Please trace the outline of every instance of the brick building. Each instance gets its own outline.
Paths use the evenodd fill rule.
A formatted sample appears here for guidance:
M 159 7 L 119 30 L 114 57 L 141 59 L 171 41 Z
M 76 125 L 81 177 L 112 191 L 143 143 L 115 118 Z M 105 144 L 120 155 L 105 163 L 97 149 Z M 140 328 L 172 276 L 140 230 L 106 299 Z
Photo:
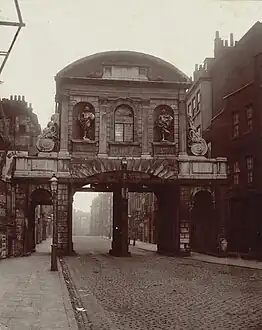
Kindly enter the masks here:
M 262 211 L 261 203 L 262 181 L 262 174 L 261 170 L 262 162 L 261 145 L 262 119 L 261 115 L 262 101 L 261 93 L 262 79 L 262 24 L 258 21 L 238 42 L 234 42 L 232 33 L 230 37 L 230 42 L 222 40 L 217 31 L 214 46 L 214 58 L 205 59 L 204 66 L 196 67 L 194 74 L 194 82 L 188 94 L 187 103 L 188 111 L 196 112 L 192 115 L 197 125 L 199 115 L 203 119 L 199 123 L 203 135 L 209 143 L 210 149 L 210 156 L 214 157 L 221 155 L 227 157 L 229 174 L 228 183 L 225 232 L 228 243 L 228 251 L 252 255 L 262 254 L 262 223 L 261 219 Z M 208 107 L 204 106 L 208 99 Z
M 156 243 L 156 221 L 157 203 L 155 195 L 152 193 L 141 193 L 133 192 L 129 193 L 128 204 L 128 214 L 129 236 L 132 237 L 135 235 L 137 239 L 145 242 Z M 92 200 L 91 212 L 90 235 L 111 237 L 112 235 L 111 231 L 113 214 L 112 210 L 113 202 L 112 195 L 108 193 L 102 193 Z
M 90 219 L 91 215 L 90 212 L 85 212 L 80 210 L 74 209 L 73 210 L 73 220 L 72 218 L 73 224 L 73 235 L 86 235 L 90 233 Z
M 111 237 L 112 235 L 112 222 L 113 216 L 112 207 L 113 203 L 112 194 L 108 193 L 101 193 L 93 199 L 91 207 L 90 231 L 90 235 L 99 236 Z
M 24 253 L 24 249 L 20 249 L 20 245 L 25 246 L 26 237 L 25 236 L 27 225 L 26 221 L 21 219 L 19 212 L 19 198 L 15 201 L 15 194 L 19 195 L 20 189 L 15 181 L 10 182 L 13 171 L 13 161 L 17 155 L 36 155 L 36 150 L 35 146 L 37 138 L 41 131 L 36 115 L 33 112 L 31 105 L 26 102 L 24 97 L 19 96 L 15 96 L 8 99 L 2 99 L 0 102 L 1 111 L 0 126 L 0 146 L 1 164 L 0 197 L 0 258 L 4 258 L 10 256 L 20 255 Z M 51 234 L 51 230 L 50 226 L 52 209 L 47 206 L 36 206 L 35 211 L 35 224 L 34 229 L 35 231 L 36 243 L 40 243 L 44 239 Z

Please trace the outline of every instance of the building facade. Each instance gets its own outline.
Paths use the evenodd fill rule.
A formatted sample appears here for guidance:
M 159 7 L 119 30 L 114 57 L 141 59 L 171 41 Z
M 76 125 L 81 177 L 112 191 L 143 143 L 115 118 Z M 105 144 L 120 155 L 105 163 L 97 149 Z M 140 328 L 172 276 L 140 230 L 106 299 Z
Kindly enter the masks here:
M 140 241 L 157 244 L 156 221 L 157 203 L 156 196 L 152 193 L 141 193 L 133 192 L 128 194 L 128 228 L 129 238 L 137 237 Z M 102 193 L 93 199 L 91 207 L 91 226 L 90 235 L 99 236 L 105 236 L 111 239 L 112 235 L 113 207 L 113 198 L 112 194 L 106 193 Z
M 34 251 L 36 243 L 35 216 L 37 205 L 51 205 L 56 201 L 58 234 L 57 239 L 59 255 L 73 253 L 72 234 L 73 195 L 78 191 L 83 191 L 84 187 L 89 186 L 86 191 L 111 192 L 113 196 L 112 248 L 109 252 L 116 256 L 128 256 L 128 192 L 152 192 L 157 198 L 157 242 L 158 252 L 167 255 L 189 255 L 191 248 L 191 214 L 195 219 L 213 219 L 217 229 L 204 234 L 209 238 L 208 249 L 212 250 L 217 249 L 217 238 L 224 226 L 224 216 L 221 212 L 222 207 L 225 181 L 227 177 L 225 158 L 206 158 L 207 144 L 188 119 L 185 103 L 186 91 L 191 83 L 188 77 L 173 65 L 163 60 L 147 54 L 128 51 L 111 51 L 88 56 L 71 64 L 59 72 L 56 77 L 56 105 L 55 112 L 47 126 L 38 137 L 33 149 L 27 148 L 30 152 L 16 155 L 9 160 L 7 156 L 3 165 L 9 164 L 12 169 L 10 176 L 10 184 L 14 186 L 12 201 L 16 208 L 6 207 L 6 211 L 13 215 L 15 250 L 17 255 Z M 58 179 L 57 199 L 52 199 L 50 188 L 50 179 L 54 173 Z M 200 244 L 201 240 L 197 239 L 206 227 L 202 223 L 195 228 L 194 244 Z M 203 210 L 200 206 L 205 202 L 209 206 Z
M 262 119 L 261 115 L 262 95 L 261 91 L 262 71 L 262 24 L 258 21 L 238 42 L 234 42 L 232 33 L 229 42 L 221 40 L 217 31 L 215 42 L 214 58 L 208 59 L 209 65 L 197 69 L 194 74 L 195 80 L 188 94 L 187 106 L 189 112 L 192 102 L 192 97 L 197 98 L 196 93 L 202 86 L 204 80 L 208 79 L 212 88 L 211 92 L 202 90 L 200 100 L 212 98 L 212 104 L 208 110 L 201 108 L 201 116 L 206 118 L 204 122 L 209 122 L 209 126 L 202 125 L 202 134 L 209 143 L 210 147 L 210 156 L 215 157 L 220 154 L 228 158 L 228 188 L 226 200 L 226 233 L 228 253 L 239 253 L 251 256 L 262 256 L 262 248 L 261 195 L 262 182 L 261 165 L 262 167 L 261 142 Z
M 11 96 L 10 99 L 2 99 L 0 102 L 1 115 L 0 122 L 0 140 L 1 170 L 0 193 L 0 257 L 5 258 L 9 256 L 23 255 L 26 251 L 26 241 L 24 233 L 27 229 L 28 222 L 21 221 L 19 209 L 19 204 L 24 197 L 21 193 L 21 186 L 17 185 L 15 181 L 12 181 L 13 167 L 14 158 L 20 155 L 36 155 L 36 144 L 37 138 L 41 131 L 41 129 L 36 116 L 33 112 L 31 105 L 26 102 L 24 97 L 18 96 Z M 51 210 L 42 206 L 36 204 L 35 211 L 34 224 L 35 232 L 36 242 L 39 243 L 50 235 L 50 216 Z
M 90 212 L 85 212 L 80 210 L 74 209 L 73 210 L 73 219 L 72 217 L 73 225 L 73 235 L 78 235 L 83 236 L 81 235 L 86 235 L 90 234 L 90 227 L 91 223 L 90 221 L 91 216 Z

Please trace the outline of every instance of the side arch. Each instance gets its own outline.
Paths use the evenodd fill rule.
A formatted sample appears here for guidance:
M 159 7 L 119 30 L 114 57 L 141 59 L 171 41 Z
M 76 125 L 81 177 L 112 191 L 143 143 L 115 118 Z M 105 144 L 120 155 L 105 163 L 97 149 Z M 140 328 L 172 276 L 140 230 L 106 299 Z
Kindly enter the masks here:
M 216 251 L 217 243 L 217 223 L 216 219 L 212 193 L 208 190 L 198 190 L 193 196 L 192 206 L 190 214 L 191 221 L 190 240 L 191 250 L 203 253 L 214 252 Z

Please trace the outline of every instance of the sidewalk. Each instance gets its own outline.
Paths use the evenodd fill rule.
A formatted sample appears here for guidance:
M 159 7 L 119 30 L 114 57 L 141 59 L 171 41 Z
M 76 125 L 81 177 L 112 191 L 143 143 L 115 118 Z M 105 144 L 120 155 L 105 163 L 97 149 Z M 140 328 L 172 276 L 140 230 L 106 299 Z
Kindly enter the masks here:
M 246 260 L 239 258 L 238 259 L 234 258 L 222 258 L 203 254 L 197 253 L 192 252 L 190 257 L 186 257 L 186 258 L 206 262 L 220 264 L 235 266 L 262 270 L 262 262 L 260 261 L 250 260 Z M 144 250 L 156 252 L 157 250 L 157 245 L 155 244 L 145 243 L 140 241 L 136 241 L 136 247 Z
M 55 272 L 50 272 L 50 248 L 51 240 L 50 239 L 40 244 L 37 249 L 37 252 L 28 257 L 5 259 L 0 261 L 0 329 L 17 330 L 24 330 L 43 329 L 48 330 L 55 329 L 76 330 L 77 327 L 68 293 L 61 271 Z

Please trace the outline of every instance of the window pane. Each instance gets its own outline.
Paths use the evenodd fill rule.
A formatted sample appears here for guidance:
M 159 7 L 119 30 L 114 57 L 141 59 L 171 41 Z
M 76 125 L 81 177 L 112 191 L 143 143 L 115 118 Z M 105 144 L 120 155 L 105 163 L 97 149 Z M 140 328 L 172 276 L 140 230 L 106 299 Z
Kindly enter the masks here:
M 123 129 L 123 124 L 115 124 L 115 141 L 118 141 L 123 142 L 124 135 L 123 132 L 124 134 Z
M 129 141 L 127 142 L 133 141 L 133 124 L 125 124 L 124 129 L 124 141 Z
M 123 106 L 124 107 L 119 107 L 115 112 L 115 122 L 118 123 L 133 123 L 133 113 L 131 109 L 129 107 Z

